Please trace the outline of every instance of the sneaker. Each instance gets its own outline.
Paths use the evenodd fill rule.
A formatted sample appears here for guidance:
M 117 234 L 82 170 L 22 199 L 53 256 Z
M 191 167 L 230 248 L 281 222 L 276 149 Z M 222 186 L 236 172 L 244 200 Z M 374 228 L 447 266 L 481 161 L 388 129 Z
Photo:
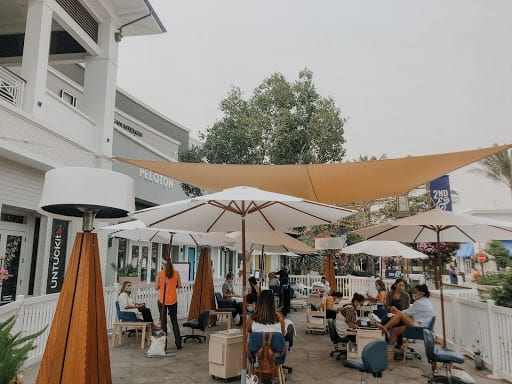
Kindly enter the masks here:
M 180 350 L 184 347 L 182 345 L 178 345 L 177 347 L 176 345 L 177 350 Z

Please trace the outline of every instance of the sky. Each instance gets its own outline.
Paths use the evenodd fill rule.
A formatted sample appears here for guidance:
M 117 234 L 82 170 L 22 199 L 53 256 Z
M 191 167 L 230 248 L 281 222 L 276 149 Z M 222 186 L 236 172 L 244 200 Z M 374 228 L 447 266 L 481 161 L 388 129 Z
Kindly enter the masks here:
M 191 130 L 191 136 L 197 137 L 221 117 L 218 107 L 232 85 L 240 88 L 248 99 L 254 88 L 273 72 L 281 72 L 291 82 L 297 79 L 300 70 L 306 68 L 314 72 L 313 80 L 320 95 L 333 97 L 343 116 L 348 119 L 345 129 L 347 160 L 357 159 L 360 154 L 393 158 L 459 151 L 512 143 L 512 22 L 512 2 L 508 0 L 316 0 L 245 1 L 241 0 L 150 0 L 167 30 L 166 34 L 123 38 L 119 50 L 118 85 L 158 111 Z M 459 201 L 453 209 L 460 212 L 471 209 L 512 209 L 512 196 L 507 187 L 468 171 L 478 165 L 471 165 L 450 175 L 451 187 L 459 192 Z

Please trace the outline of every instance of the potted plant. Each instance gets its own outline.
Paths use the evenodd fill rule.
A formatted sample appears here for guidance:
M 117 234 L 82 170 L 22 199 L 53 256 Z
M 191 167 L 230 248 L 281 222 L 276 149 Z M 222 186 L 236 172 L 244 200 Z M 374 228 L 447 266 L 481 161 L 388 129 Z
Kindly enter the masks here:
M 0 345 L 2 346 L 0 349 L 0 383 L 7 383 L 11 384 L 20 383 L 18 376 L 18 373 L 28 356 L 29 351 L 35 348 L 34 339 L 43 333 L 46 327 L 35 334 L 24 336 L 19 332 L 13 335 L 11 331 L 15 324 L 15 315 L 3 322 L 0 322 Z

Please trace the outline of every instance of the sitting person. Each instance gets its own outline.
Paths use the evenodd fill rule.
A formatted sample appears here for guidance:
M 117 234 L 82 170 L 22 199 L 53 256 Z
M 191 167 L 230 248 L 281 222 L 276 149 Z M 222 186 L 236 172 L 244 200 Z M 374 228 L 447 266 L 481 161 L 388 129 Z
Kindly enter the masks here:
M 405 330 L 406 326 L 412 326 L 423 327 L 427 326 L 435 315 L 431 301 L 427 298 L 431 295 L 426 284 L 415 286 L 415 301 L 408 309 L 401 311 L 394 307 L 392 307 L 391 312 L 394 316 L 384 325 L 378 324 L 376 325 L 385 332 L 387 336 L 389 344 L 395 344 L 398 338 Z
M 394 307 L 400 310 L 404 310 L 410 307 L 410 298 L 409 294 L 405 290 L 406 283 L 404 279 L 398 278 L 395 282 L 391 287 L 391 290 L 387 293 L 385 303 L 386 308 L 387 312 L 391 312 L 391 308 Z
M 324 286 L 325 290 L 328 296 L 331 292 L 331 290 L 330 283 L 327 281 L 325 276 L 322 276 L 320 281 Z
M 321 309 L 325 309 L 326 311 L 326 318 L 330 318 L 331 319 L 336 320 L 337 313 L 339 308 L 335 307 L 340 301 L 343 295 L 342 296 L 341 292 L 334 291 L 330 295 L 326 297 L 325 301 L 326 302 L 321 304 Z
M 233 306 L 236 310 L 236 314 L 239 314 L 240 319 L 237 325 L 240 326 L 242 323 L 242 314 L 243 310 L 242 303 L 234 300 L 235 297 L 242 297 L 235 293 L 233 287 L 233 283 L 234 277 L 233 273 L 229 272 L 226 277 L 226 279 L 222 287 L 222 295 L 224 299 L 233 299 Z
M 356 293 L 352 297 L 351 303 L 337 309 L 338 313 L 336 319 L 336 330 L 338 334 L 342 339 L 342 342 L 346 342 L 351 341 L 355 342 L 355 335 L 348 335 L 347 332 L 354 329 L 358 328 L 357 321 L 357 315 L 356 311 L 363 303 L 365 299 L 363 295 Z
M 137 318 L 146 322 L 152 322 L 152 330 L 157 331 L 161 328 L 154 324 L 150 308 L 146 308 L 144 304 L 140 303 L 135 303 L 130 296 L 132 287 L 132 283 L 129 281 L 124 281 L 122 284 L 118 300 L 119 302 L 119 306 L 121 311 L 132 312 L 136 314 Z
M 250 285 L 248 294 L 249 293 L 258 296 L 260 289 L 258 282 L 258 281 L 254 276 L 250 276 L 248 280 Z
M 373 303 L 377 303 L 384 304 L 386 301 L 387 293 L 386 288 L 384 283 L 381 279 L 377 279 L 375 282 L 375 288 L 377 292 L 377 293 L 376 297 L 367 296 L 367 300 Z
M 284 316 L 276 310 L 273 291 L 269 290 L 263 290 L 258 298 L 255 310 L 250 316 L 247 323 L 247 329 L 249 333 L 254 332 L 282 332 L 283 335 L 286 335 Z

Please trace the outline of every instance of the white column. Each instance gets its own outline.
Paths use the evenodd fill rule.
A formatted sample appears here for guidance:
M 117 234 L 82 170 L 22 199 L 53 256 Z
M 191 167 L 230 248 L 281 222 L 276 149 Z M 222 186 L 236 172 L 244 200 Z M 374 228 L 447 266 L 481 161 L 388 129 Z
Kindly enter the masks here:
M 82 105 L 85 113 L 89 115 L 96 122 L 97 146 L 96 154 L 97 156 L 97 166 L 104 168 L 111 168 L 113 126 L 116 90 L 116 83 L 118 52 L 118 43 L 115 42 L 114 35 L 116 29 L 111 22 L 99 24 L 98 43 L 101 51 L 99 55 L 86 58 L 86 63 L 84 83 L 84 99 Z
M 39 109 L 44 107 L 43 103 L 45 96 L 50 39 L 51 35 L 52 11 L 46 3 L 42 0 L 30 0 L 28 4 L 27 19 L 26 23 L 21 75 L 27 82 L 24 89 L 23 102 L 23 108 L 26 112 L 36 115 Z

